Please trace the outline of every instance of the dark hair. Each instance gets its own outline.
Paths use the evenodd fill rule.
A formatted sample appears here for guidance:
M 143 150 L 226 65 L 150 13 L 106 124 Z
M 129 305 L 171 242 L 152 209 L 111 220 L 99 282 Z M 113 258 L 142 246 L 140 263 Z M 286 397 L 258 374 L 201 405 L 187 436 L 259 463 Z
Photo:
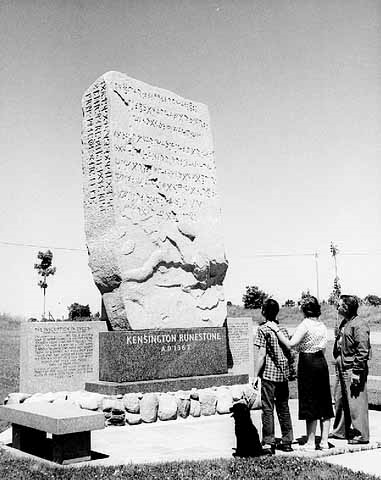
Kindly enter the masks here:
M 343 301 L 347 308 L 346 308 L 348 316 L 348 317 L 352 317 L 356 315 L 357 315 L 358 310 L 359 306 L 359 303 L 356 297 L 351 295 L 341 295 L 339 299 Z
M 277 301 L 273 299 L 269 299 L 265 300 L 262 306 L 262 314 L 266 319 L 271 320 L 275 320 L 275 319 L 279 312 L 279 305 Z
M 301 304 L 301 309 L 305 317 L 308 318 L 312 317 L 315 318 L 320 316 L 321 314 L 321 308 L 319 303 L 316 297 L 312 296 L 309 296 L 304 298 Z

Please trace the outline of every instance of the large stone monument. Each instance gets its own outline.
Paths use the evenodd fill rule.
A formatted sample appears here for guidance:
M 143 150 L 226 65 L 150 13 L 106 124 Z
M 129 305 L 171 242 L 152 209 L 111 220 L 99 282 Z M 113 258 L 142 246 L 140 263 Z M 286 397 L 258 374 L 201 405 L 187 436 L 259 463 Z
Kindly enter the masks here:
M 109 321 L 114 330 L 221 327 L 226 317 L 226 306 L 222 285 L 227 267 L 222 238 L 219 201 L 216 189 L 216 177 L 212 137 L 207 106 L 183 98 L 169 91 L 154 87 L 117 72 L 108 72 L 95 81 L 84 94 L 82 101 L 83 114 L 82 149 L 84 188 L 85 224 L 90 266 L 95 282 L 101 293 Z

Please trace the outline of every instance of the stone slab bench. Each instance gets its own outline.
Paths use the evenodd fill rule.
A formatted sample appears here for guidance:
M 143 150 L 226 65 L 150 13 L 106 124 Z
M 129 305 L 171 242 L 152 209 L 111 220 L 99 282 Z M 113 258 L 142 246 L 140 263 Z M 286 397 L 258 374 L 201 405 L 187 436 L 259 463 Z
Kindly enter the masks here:
M 47 444 L 47 433 L 51 434 L 51 460 L 60 464 L 68 464 L 83 461 L 91 460 L 91 431 L 104 428 L 104 415 L 101 413 L 83 410 L 78 407 L 57 405 L 44 402 L 0 406 L 0 418 L 12 423 L 12 447 L 27 453 L 46 458 Z

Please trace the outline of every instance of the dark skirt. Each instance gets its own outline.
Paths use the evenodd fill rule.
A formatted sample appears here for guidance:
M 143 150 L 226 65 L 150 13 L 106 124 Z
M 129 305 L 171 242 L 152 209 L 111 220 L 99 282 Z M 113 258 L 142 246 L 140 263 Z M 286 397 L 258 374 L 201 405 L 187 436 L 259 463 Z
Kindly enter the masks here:
M 299 409 L 299 420 L 323 420 L 331 418 L 334 416 L 332 405 L 328 366 L 323 351 L 313 353 L 300 353 L 298 364 L 298 387 Z

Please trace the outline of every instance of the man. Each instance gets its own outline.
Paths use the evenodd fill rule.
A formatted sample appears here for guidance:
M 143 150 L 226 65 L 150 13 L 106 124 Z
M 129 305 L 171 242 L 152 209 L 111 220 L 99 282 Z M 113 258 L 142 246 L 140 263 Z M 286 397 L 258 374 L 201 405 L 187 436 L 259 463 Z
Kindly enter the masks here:
M 370 332 L 368 322 L 357 316 L 358 304 L 356 297 L 348 295 L 341 295 L 338 306 L 338 313 L 342 317 L 342 321 L 338 329 L 333 354 L 336 360 L 335 410 L 335 419 L 331 438 L 347 439 L 349 444 L 369 444 L 369 425 L 367 389 L 368 361 L 370 357 Z
M 288 404 L 289 398 L 289 393 L 288 380 L 295 376 L 293 358 L 287 350 L 282 348 L 278 341 L 276 334 L 271 328 L 267 326 L 267 322 L 274 322 L 278 323 L 277 318 L 279 311 L 279 303 L 272 299 L 267 299 L 262 306 L 262 314 L 265 319 L 263 323 L 258 326 L 257 332 L 254 344 L 256 348 L 256 360 L 254 370 L 254 377 L 261 377 L 262 419 L 262 440 L 263 448 L 275 454 L 274 409 L 274 403 L 282 433 L 282 443 L 277 447 L 284 451 L 288 452 L 292 452 L 293 431 L 291 417 Z M 290 338 L 286 329 L 282 328 L 282 332 L 289 338 Z

